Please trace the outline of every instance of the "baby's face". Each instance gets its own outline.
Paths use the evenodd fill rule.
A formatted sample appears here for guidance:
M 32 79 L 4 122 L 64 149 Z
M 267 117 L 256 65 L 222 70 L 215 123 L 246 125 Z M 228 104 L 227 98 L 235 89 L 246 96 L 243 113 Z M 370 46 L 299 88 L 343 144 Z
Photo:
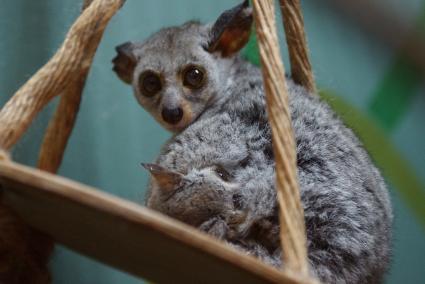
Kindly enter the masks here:
M 145 168 L 149 170 L 152 175 L 151 194 L 148 201 L 148 207 L 152 208 L 186 223 L 197 227 L 213 217 L 219 217 L 224 219 L 228 222 L 240 222 L 243 215 L 240 210 L 241 204 L 241 197 L 239 193 L 237 184 L 232 181 L 231 173 L 221 166 L 217 165 L 198 169 L 192 169 L 186 173 L 181 173 L 174 171 L 168 170 L 160 166 L 152 164 L 144 164 Z

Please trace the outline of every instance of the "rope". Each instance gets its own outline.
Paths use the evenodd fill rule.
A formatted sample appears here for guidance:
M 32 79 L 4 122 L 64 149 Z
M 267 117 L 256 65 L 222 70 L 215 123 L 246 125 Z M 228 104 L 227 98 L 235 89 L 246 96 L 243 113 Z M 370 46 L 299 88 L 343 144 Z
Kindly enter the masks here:
M 87 52 L 97 49 L 93 46 L 99 44 L 93 40 L 97 35 L 102 34 L 109 20 L 117 11 L 121 7 L 125 0 L 94 0 L 92 4 L 88 7 L 84 11 L 70 29 L 62 46 L 49 62 L 40 69 L 27 83 L 23 85 L 7 103 L 0 112 L 0 148 L 4 150 L 9 150 L 19 139 L 29 126 L 32 121 L 37 114 L 52 98 L 61 93 L 69 87 L 83 71 L 91 61 L 92 56 L 88 56 Z
M 48 127 L 40 153 L 39 167 L 52 172 L 57 172 L 68 139 L 73 127 L 81 99 L 82 92 L 88 72 L 105 27 L 108 21 L 122 4 L 124 0 L 95 0 L 91 7 L 85 10 L 70 30 L 62 46 L 53 58 L 18 91 L 0 112 L 0 160 L 9 160 L 7 150 L 14 145 L 27 128 L 35 116 L 47 102 L 53 98 L 57 93 L 62 92 L 62 96 L 55 114 Z M 49 282 L 50 275 L 47 266 L 54 244 L 53 240 L 48 236 L 32 229 L 25 224 L 4 206 L 0 204 L 1 217 L 14 225 L 8 225 L 9 234 L 15 234 L 19 237 L 24 236 L 8 246 L 13 248 L 13 245 L 28 248 L 22 255 L 14 251 L 12 256 L 22 262 L 18 266 L 12 263 L 7 268 L 14 271 L 14 276 L 25 275 L 36 281 L 43 283 Z M 84 7 L 88 7 L 92 1 L 84 0 Z
M 6 160 L 6 161 L 10 160 L 10 158 L 9 153 L 1 149 L 0 150 L 0 161 L 2 160 Z
M 77 115 L 81 100 L 83 87 L 84 89 L 85 75 L 84 78 L 80 78 L 78 82 L 63 93 L 60 101 L 55 113 L 48 126 L 41 147 L 37 167 L 42 170 L 52 173 L 56 173 L 61 163 L 67 143 L 72 131 Z
M 39 155 L 38 168 L 52 173 L 56 173 L 61 163 L 67 143 L 73 129 L 81 101 L 83 89 L 97 48 L 100 42 L 102 36 L 102 32 L 98 32 L 92 36 L 91 41 L 90 49 L 86 51 L 84 59 L 79 76 L 70 87 L 62 93 L 60 102 L 53 117 L 50 122 L 46 131 Z M 93 1 L 91 0 L 84 0 L 82 11 L 84 11 Z
M 312 68 L 309 57 L 308 47 L 305 34 L 304 22 L 301 10 L 300 1 L 298 0 L 279 0 L 283 19 L 291 67 L 291 73 L 293 81 L 296 83 L 303 86 L 312 93 L 316 93 L 316 87 Z
M 285 266 L 304 275 L 308 275 L 308 267 L 305 228 L 303 212 L 301 204 L 297 178 L 295 144 L 291 124 L 288 102 L 287 88 L 284 73 L 284 68 L 280 54 L 276 25 L 274 6 L 273 0 L 254 0 L 253 4 L 260 55 L 270 123 L 272 131 L 272 139 L 276 162 L 276 186 L 278 202 L 280 207 L 280 214 L 281 230 L 280 234 Z
M 83 0 L 82 11 L 83 11 L 89 6 L 90 6 L 93 1 L 94 0 Z
M 92 0 L 87 0 L 83 3 L 86 8 L 71 28 L 62 46 L 49 62 L 43 67 L 23 86 L 17 91 L 0 112 L 0 159 L 8 156 L 4 150 L 9 150 L 20 138 L 40 110 L 56 95 L 63 94 L 56 112 L 48 128 L 40 154 L 39 167 L 53 172 L 57 170 L 74 123 L 87 75 L 102 34 L 109 20 L 123 4 L 125 0 Z M 268 110 L 273 136 L 273 146 L 276 159 L 276 184 L 278 201 L 280 206 L 281 237 L 284 261 L 287 268 L 297 271 L 304 275 L 308 274 L 308 268 L 304 219 L 297 182 L 295 144 L 291 126 L 284 70 L 279 50 L 273 4 L 273 0 L 253 0 L 254 11 L 261 58 Z M 295 81 L 311 90 L 315 90 L 311 67 L 308 58 L 301 16 L 298 1 L 281 1 L 282 12 L 297 16 L 298 26 L 292 26 L 289 16 L 285 21 L 293 75 Z M 297 4 L 298 8 L 289 9 L 289 2 Z M 301 34 L 304 41 L 293 40 Z

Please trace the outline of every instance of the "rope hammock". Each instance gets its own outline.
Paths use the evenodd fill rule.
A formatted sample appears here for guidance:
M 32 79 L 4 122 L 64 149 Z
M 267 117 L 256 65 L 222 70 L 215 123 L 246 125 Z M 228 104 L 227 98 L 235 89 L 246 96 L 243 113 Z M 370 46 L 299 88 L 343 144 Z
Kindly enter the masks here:
M 282 271 L 268 266 L 253 258 L 231 249 L 212 238 L 186 225 L 145 208 L 89 187 L 55 175 L 59 167 L 78 112 L 82 93 L 89 70 L 107 23 L 126 0 L 84 0 L 82 13 L 70 29 L 60 49 L 29 81 L 22 86 L 0 111 L 0 187 L 2 191 L 2 205 L 10 208 L 27 224 L 50 237 L 57 242 L 129 273 L 161 283 L 168 283 L 171 277 L 177 283 L 200 279 L 205 283 L 318 283 L 309 277 L 304 219 L 297 179 L 295 145 L 288 106 L 288 97 L 283 64 L 280 55 L 273 0 L 253 0 L 253 7 L 265 89 L 276 163 L 276 184 L 278 201 L 280 208 L 281 238 L 285 267 Z M 316 90 L 305 37 L 303 20 L 299 0 L 280 0 L 290 58 L 292 79 L 312 92 Z M 37 114 L 58 94 L 62 97 L 46 131 L 39 155 L 37 170 L 13 162 L 8 153 L 28 128 Z

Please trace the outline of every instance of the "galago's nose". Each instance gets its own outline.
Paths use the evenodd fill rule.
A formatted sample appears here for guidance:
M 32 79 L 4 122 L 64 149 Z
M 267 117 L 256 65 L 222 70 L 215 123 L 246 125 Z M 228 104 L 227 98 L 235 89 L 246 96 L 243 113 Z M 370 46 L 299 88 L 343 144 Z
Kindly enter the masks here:
M 181 120 L 183 116 L 183 112 L 182 108 L 179 107 L 170 109 L 164 107 L 161 114 L 164 121 L 170 124 L 176 124 L 181 121 Z

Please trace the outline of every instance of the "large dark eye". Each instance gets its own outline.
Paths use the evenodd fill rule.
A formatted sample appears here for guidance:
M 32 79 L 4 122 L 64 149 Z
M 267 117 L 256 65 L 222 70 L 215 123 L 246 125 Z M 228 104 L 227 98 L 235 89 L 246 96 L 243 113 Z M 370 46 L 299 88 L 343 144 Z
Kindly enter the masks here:
M 230 173 L 229 175 L 229 172 L 225 170 L 222 166 L 218 165 L 214 168 L 215 173 L 224 181 L 228 182 L 232 177 Z
M 183 82 L 184 86 L 185 86 L 192 89 L 198 89 L 202 87 L 204 83 L 205 77 L 204 71 L 203 68 L 195 66 L 189 66 L 184 70 L 183 75 Z
M 139 78 L 139 84 L 140 90 L 142 94 L 148 97 L 154 96 L 156 94 L 161 90 L 162 86 L 161 78 L 160 78 L 158 74 L 157 74 L 152 71 L 147 71 L 143 73 L 142 73 Z

